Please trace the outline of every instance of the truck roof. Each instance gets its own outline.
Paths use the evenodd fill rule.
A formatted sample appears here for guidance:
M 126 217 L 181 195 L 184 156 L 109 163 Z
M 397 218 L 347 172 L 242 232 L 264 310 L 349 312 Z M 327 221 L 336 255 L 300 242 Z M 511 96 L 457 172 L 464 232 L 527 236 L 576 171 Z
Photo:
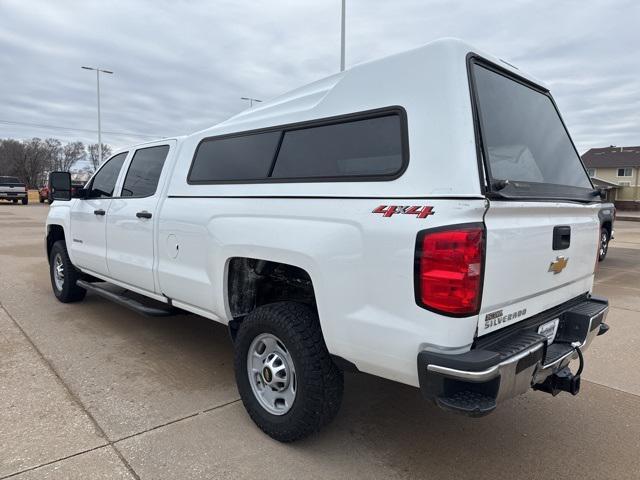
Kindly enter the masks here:
M 273 125 L 289 123 L 303 116 L 311 118 L 329 117 L 364 109 L 362 105 L 364 99 L 372 100 L 393 90 L 396 82 L 374 81 L 378 79 L 387 79 L 389 71 L 413 73 L 417 78 L 424 75 L 436 76 L 444 70 L 466 65 L 467 55 L 471 53 L 480 56 L 525 79 L 544 88 L 548 89 L 543 83 L 509 63 L 485 53 L 465 42 L 455 38 L 442 38 L 417 48 L 356 65 L 342 72 L 334 74 L 281 95 L 241 112 L 222 122 L 195 134 L 215 135 L 232 131 L 249 130 Z M 434 96 L 440 95 L 437 91 L 431 91 Z
M 131 144 L 114 150 L 111 154 L 111 157 L 123 152 L 127 152 L 150 145 L 156 144 L 160 142 L 177 141 L 186 138 L 186 134 L 182 136 L 178 136 L 160 137 L 156 139 L 143 142 L 135 144 Z
M 238 114 L 221 123 L 183 138 L 170 189 L 171 195 L 237 195 L 239 191 L 248 196 L 294 195 L 332 197 L 368 197 L 372 196 L 392 198 L 425 197 L 483 197 L 477 154 L 468 73 L 469 54 L 477 55 L 530 82 L 545 88 L 540 82 L 511 65 L 456 39 L 441 39 L 419 48 L 358 65 L 284 94 Z M 328 180 L 305 183 L 261 183 L 253 185 L 196 185 L 186 182 L 196 148 L 204 138 L 328 118 L 390 107 L 401 107 L 406 114 L 408 135 L 408 161 L 405 171 L 397 178 L 379 182 L 356 181 L 332 182 Z

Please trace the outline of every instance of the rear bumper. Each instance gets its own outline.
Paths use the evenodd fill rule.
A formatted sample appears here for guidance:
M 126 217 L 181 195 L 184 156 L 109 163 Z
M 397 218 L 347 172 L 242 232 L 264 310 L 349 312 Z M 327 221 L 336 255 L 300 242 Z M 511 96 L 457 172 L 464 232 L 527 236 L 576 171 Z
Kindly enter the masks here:
M 21 199 L 27 197 L 27 193 L 25 192 L 14 192 L 10 193 L 6 192 L 0 192 L 0 199 Z
M 553 309 L 538 316 L 534 323 L 529 323 L 524 327 L 489 340 L 483 339 L 482 343 L 464 354 L 452 355 L 423 351 L 418 354 L 418 372 L 421 390 L 425 397 L 436 402 L 440 407 L 473 416 L 482 416 L 494 410 L 501 401 L 526 392 L 529 388 L 539 386 L 549 377 L 556 374 L 566 375 L 566 366 L 579 355 L 577 349 L 585 350 L 599 333 L 605 333 L 608 327 L 603 323 L 608 312 L 608 300 L 590 297 L 559 310 Z M 554 342 L 548 346 L 546 337 L 537 333 L 539 325 L 559 317 L 559 326 Z

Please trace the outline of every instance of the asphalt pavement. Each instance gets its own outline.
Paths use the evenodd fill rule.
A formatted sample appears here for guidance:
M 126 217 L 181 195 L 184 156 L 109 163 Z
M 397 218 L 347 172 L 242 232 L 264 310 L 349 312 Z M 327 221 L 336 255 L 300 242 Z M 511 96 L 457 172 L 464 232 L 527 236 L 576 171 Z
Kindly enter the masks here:
M 335 421 L 317 435 L 292 445 L 280 444 L 261 433 L 245 413 L 235 387 L 231 344 L 225 327 L 195 315 L 148 319 L 90 293 L 82 303 L 64 305 L 52 295 L 43 240 L 47 205 L 36 204 L 25 206 L 0 203 L 0 479 L 211 479 L 445 478 L 640 479 L 640 262 L 640 222 L 618 222 L 608 258 L 599 265 L 595 292 L 610 298 L 609 333 L 596 339 L 587 353 L 582 390 L 576 398 L 564 393 L 556 397 L 533 391 L 500 406 L 495 413 L 477 420 L 445 413 L 423 400 L 417 389 L 361 374 L 346 374 L 344 404 Z

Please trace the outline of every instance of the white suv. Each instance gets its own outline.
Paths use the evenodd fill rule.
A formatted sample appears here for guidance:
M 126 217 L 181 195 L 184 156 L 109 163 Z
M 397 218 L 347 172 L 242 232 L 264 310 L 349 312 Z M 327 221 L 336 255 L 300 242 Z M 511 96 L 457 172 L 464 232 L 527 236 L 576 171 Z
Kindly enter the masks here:
M 68 174 L 54 173 L 51 178 L 54 199 L 47 222 L 47 246 L 54 294 L 63 302 L 80 300 L 88 290 L 149 315 L 166 315 L 185 310 L 228 325 L 234 343 L 237 385 L 245 407 L 258 426 L 277 440 L 293 441 L 319 429 L 334 417 L 341 402 L 344 370 L 361 371 L 417 387 L 442 408 L 469 415 L 486 415 L 505 399 L 534 388 L 554 394 L 563 391 L 578 393 L 583 350 L 596 335 L 606 332 L 607 301 L 591 296 L 598 248 L 600 202 L 548 90 L 527 74 L 458 40 L 441 40 L 411 51 L 361 65 L 293 91 L 196 134 L 134 146 L 109 158 L 75 199 L 71 198 Z M 580 357 L 579 371 L 574 374 L 567 368 L 571 359 Z

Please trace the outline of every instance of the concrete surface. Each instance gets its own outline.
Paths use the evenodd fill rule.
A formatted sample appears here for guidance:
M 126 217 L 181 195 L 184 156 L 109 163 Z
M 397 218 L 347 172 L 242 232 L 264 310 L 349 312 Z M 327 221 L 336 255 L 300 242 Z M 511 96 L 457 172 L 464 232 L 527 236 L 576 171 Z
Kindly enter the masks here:
M 100 448 L 66 458 L 59 461 L 28 470 L 11 477 L 16 480 L 85 480 L 89 479 L 96 480 L 113 480 L 118 479 L 131 480 L 136 478 L 135 474 L 125 467 L 111 445 Z
M 0 306 L 0 450 L 1 454 L 0 477 L 8 474 L 62 458 L 82 450 L 106 444 L 105 440 L 78 403 L 72 398 L 72 394 L 58 378 L 6 312 Z
M 640 211 L 618 210 L 617 211 L 617 218 L 618 220 L 627 221 L 631 221 L 640 222 Z
M 618 222 L 608 258 L 599 265 L 596 292 L 611 297 L 610 333 L 596 340 L 588 354 L 582 392 L 576 398 L 563 393 L 555 398 L 533 391 L 503 405 L 496 413 L 478 420 L 449 415 L 424 402 L 416 389 L 364 375 L 347 375 L 344 402 L 337 419 L 319 435 L 293 445 L 282 445 L 261 434 L 245 413 L 234 385 L 231 347 L 224 327 L 194 315 L 157 319 L 145 318 L 91 294 L 81 304 L 61 305 L 52 295 L 43 248 L 43 226 L 47 205 L 0 205 L 0 479 L 135 478 L 149 479 L 232 478 L 484 478 L 508 475 L 512 478 L 640 479 L 640 329 L 640 223 Z

